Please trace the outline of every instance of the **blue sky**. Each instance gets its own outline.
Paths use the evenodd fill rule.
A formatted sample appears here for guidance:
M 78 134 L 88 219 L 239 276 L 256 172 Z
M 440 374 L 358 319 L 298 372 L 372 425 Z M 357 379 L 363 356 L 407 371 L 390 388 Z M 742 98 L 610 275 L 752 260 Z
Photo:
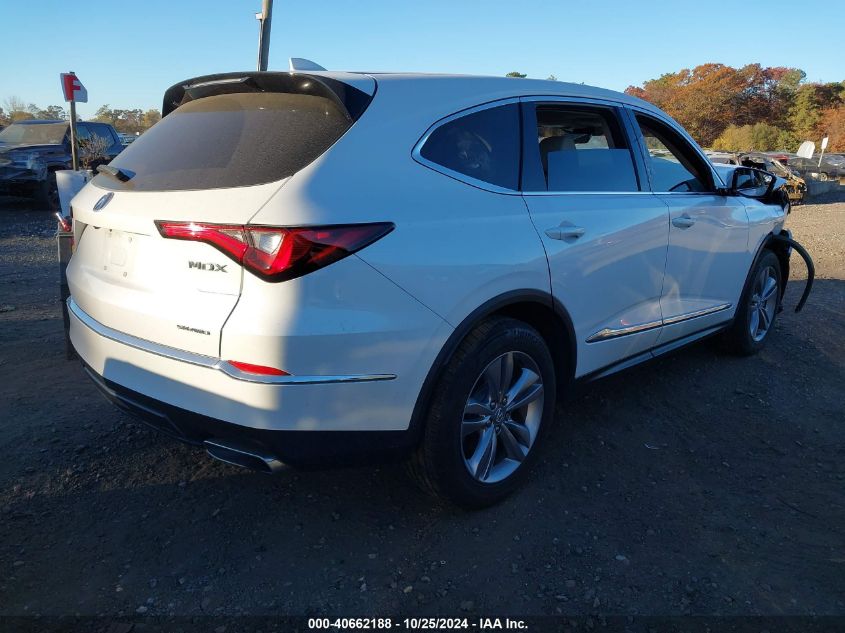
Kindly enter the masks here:
M 289 56 L 310 58 L 330 69 L 450 72 L 501 75 L 515 69 L 541 79 L 553 74 L 562 80 L 581 82 L 618 90 L 662 74 L 708 61 L 738 66 L 755 61 L 767 66 L 796 66 L 806 70 L 809 80 L 838 81 L 845 79 L 845 4 L 841 0 L 713 2 L 678 0 L 578 1 L 430 0 L 411 2 L 399 0 L 307 1 L 275 0 L 270 68 L 286 69 Z M 160 107 L 163 90 L 179 80 L 206 73 L 255 68 L 258 0 L 147 0 L 131 3 L 85 3 L 62 0 L 41 0 L 34 11 L 28 2 L 4 2 L 0 8 L 0 106 L 11 95 L 42 106 L 62 103 L 58 73 L 74 69 L 89 91 L 89 103 L 78 109 L 87 118 L 104 102 L 119 108 Z

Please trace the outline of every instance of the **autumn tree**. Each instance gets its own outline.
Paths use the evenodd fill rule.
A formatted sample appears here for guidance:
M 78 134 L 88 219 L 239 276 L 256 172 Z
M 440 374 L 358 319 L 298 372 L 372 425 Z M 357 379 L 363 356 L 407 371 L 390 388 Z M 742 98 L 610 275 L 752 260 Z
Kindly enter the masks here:
M 144 131 L 156 123 L 161 119 L 160 111 L 156 109 L 149 109 L 145 111 L 138 109 L 113 109 L 106 103 L 96 111 L 92 120 L 104 122 L 111 124 L 119 131 L 133 134 Z M 0 125 L 7 125 L 15 121 L 31 119 L 69 120 L 69 115 L 62 105 L 52 105 L 42 108 L 35 104 L 27 104 L 17 96 L 10 96 L 4 100 L 3 106 L 0 110 Z M 78 114 L 76 120 L 82 120 Z
M 801 86 L 796 90 L 788 118 L 790 127 L 800 140 L 815 139 L 825 111 L 837 107 L 845 101 L 845 86 L 841 83 L 828 83 L 826 84 L 806 84 Z
M 109 123 L 115 127 L 119 132 L 133 134 L 144 131 L 160 119 L 160 114 L 158 110 L 154 109 L 150 109 L 145 112 L 140 109 L 112 109 L 109 104 L 105 104 L 98 109 L 95 114 L 93 120 Z
M 845 152 L 845 104 L 840 106 L 826 109 L 821 115 L 818 127 L 817 138 L 827 135 L 829 138 L 828 152 L 841 153 Z
M 30 112 L 33 112 L 34 118 L 38 119 L 61 120 L 66 120 L 70 117 L 62 106 L 52 105 L 42 109 L 36 106 L 34 108 L 34 112 L 31 108 Z
M 144 129 L 148 129 L 161 120 L 161 112 L 157 109 L 149 109 L 144 112 L 141 118 L 141 123 Z
M 763 67 L 759 64 L 749 64 L 738 69 L 720 64 L 705 64 L 694 68 L 666 74 L 646 82 L 640 87 L 631 85 L 625 92 L 649 101 L 660 107 L 680 122 L 704 146 L 710 145 L 732 126 L 739 128 L 763 123 L 778 129 L 777 142 L 773 141 L 772 129 L 757 127 L 756 142 L 775 143 L 779 149 L 793 149 L 802 140 L 817 136 L 823 113 L 843 103 L 845 84 L 805 84 L 806 74 L 800 69 L 781 67 Z M 750 128 L 743 132 L 731 130 L 721 142 L 744 143 L 752 132 Z
M 745 152 L 753 150 L 751 135 L 751 125 L 742 126 L 730 125 L 715 139 L 712 145 L 712 149 L 722 151 Z

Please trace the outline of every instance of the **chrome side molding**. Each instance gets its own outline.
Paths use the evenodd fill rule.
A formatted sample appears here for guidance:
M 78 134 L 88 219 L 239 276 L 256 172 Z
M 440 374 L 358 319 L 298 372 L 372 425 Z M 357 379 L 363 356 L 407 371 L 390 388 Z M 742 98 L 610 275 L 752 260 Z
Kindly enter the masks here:
M 661 327 L 663 321 L 654 321 L 620 328 L 605 328 L 595 333 L 586 339 L 587 343 L 610 339 L 637 333 Z
M 605 328 L 593 334 L 586 339 L 586 343 L 591 343 L 615 338 L 654 329 L 662 326 L 669 325 L 728 310 L 732 307 L 732 303 L 727 303 L 663 319 L 659 321 L 655 321 L 619 328 Z
M 732 303 L 727 303 L 696 311 L 663 319 L 663 325 L 668 325 L 720 312 L 728 309 L 732 307 Z

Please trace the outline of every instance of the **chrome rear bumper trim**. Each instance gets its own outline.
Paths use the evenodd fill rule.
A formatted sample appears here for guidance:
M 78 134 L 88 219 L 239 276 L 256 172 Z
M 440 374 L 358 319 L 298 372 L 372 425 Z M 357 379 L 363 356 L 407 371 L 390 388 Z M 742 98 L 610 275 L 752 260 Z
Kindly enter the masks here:
M 322 375 L 312 376 L 298 375 L 268 376 L 248 373 L 240 370 L 221 359 L 177 349 L 124 333 L 104 325 L 84 312 L 71 297 L 67 301 L 68 311 L 83 324 L 98 335 L 118 343 L 165 358 L 200 366 L 219 371 L 234 379 L 249 382 L 274 385 L 300 385 L 366 382 L 392 380 L 396 378 L 396 374 L 332 375 Z

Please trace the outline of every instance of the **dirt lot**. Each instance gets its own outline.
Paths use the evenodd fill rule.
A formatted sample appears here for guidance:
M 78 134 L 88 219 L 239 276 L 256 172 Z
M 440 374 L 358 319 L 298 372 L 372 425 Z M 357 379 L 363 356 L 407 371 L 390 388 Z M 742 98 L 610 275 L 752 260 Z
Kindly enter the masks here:
M 836 194 L 794 211 L 787 224 L 815 257 L 819 278 L 804 313 L 792 313 L 806 277 L 802 262 L 794 256 L 793 280 L 768 349 L 751 360 L 725 356 L 707 342 L 658 362 L 577 390 L 560 410 L 557 425 L 527 486 L 504 505 L 474 514 L 436 506 L 408 483 L 398 465 L 325 472 L 288 472 L 273 478 L 222 465 L 131 420 L 103 401 L 77 364 L 64 359 L 52 222 L 46 213 L 28 210 L 22 201 L 0 200 L 0 615 L 270 614 L 415 615 L 639 614 L 662 615 L 845 615 L 845 203 L 845 194 Z

